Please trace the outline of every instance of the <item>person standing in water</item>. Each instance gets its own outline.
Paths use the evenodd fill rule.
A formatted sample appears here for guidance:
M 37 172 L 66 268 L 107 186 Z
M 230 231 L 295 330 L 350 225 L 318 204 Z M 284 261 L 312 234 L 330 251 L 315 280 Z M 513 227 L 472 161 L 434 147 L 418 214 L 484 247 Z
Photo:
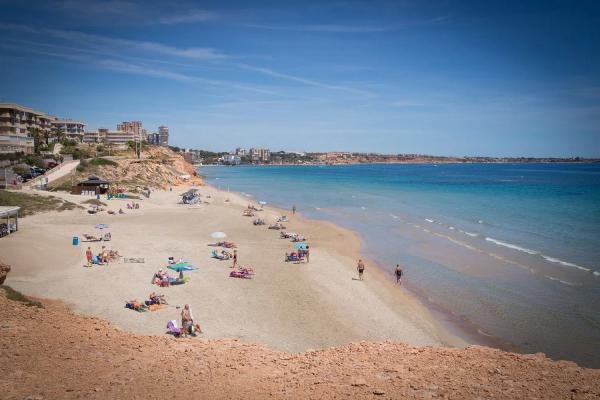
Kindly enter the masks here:
M 359 280 L 363 281 L 363 275 L 365 267 L 365 266 L 363 262 L 360 258 L 357 265 L 358 274 L 359 276 Z
M 395 270 L 395 274 L 397 282 L 396 283 L 400 285 L 401 285 L 401 278 L 403 274 L 403 272 L 399 264 L 398 263 Z
M 292 207 L 292 211 L 295 216 L 296 210 L 296 206 L 295 203 Z

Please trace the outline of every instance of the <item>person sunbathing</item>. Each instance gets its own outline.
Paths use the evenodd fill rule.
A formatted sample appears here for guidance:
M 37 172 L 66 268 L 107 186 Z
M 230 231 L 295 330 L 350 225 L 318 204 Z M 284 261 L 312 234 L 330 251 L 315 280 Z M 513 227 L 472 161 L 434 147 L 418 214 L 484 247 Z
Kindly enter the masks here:
M 132 299 L 134 300 L 129 300 L 126 305 L 126 307 L 132 309 L 136 311 L 144 311 L 146 307 L 145 304 L 144 304 L 140 302 L 136 299 Z
M 148 305 L 155 304 L 162 304 L 166 305 L 168 304 L 164 296 L 165 295 L 161 295 L 154 293 L 156 292 L 152 292 L 149 296 L 149 301 L 145 303 Z
M 93 235 L 87 234 L 83 234 L 85 241 L 101 241 L 102 239 Z

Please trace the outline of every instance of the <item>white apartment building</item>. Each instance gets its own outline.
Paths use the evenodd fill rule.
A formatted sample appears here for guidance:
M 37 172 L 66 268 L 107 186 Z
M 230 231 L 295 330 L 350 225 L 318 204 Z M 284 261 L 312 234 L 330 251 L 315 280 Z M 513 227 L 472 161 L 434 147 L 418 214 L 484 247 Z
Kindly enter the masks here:
M 106 128 L 100 128 L 94 132 L 85 132 L 83 138 L 83 142 L 88 144 L 93 143 L 100 143 L 113 145 L 120 146 L 125 146 L 131 141 L 135 142 L 140 140 L 140 137 L 133 132 L 113 131 Z
M 69 119 L 59 119 L 57 118 L 51 121 L 52 128 L 60 131 L 64 133 L 67 138 L 76 140 L 81 143 L 83 141 L 85 129 L 86 124 L 82 122 Z
M 270 151 L 269 149 L 257 148 L 251 148 L 248 153 L 250 156 L 252 161 L 255 162 L 269 162 L 270 160 Z
M 12 103 L 0 103 L 0 153 L 7 153 L 22 152 L 26 154 L 32 154 L 34 151 L 34 142 L 33 138 L 29 137 L 29 129 L 38 129 L 41 131 L 47 131 L 51 130 L 51 117 L 27 107 Z

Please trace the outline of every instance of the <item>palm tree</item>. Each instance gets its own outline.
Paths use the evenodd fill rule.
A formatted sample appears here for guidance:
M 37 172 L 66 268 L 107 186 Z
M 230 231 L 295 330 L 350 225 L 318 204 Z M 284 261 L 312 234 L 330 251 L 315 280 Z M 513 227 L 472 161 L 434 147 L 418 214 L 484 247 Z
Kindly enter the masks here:
M 42 143 L 43 137 L 44 139 L 44 134 L 39 128 L 35 127 L 32 127 L 28 128 L 29 137 L 30 137 L 34 139 L 34 152 L 35 154 L 39 153 L 39 148 Z

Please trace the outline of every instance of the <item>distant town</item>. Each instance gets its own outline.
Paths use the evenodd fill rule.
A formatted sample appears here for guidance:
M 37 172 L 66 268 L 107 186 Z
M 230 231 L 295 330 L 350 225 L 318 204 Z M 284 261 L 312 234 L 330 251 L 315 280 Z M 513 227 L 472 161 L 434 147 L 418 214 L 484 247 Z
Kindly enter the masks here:
M 556 163 L 560 162 L 579 163 L 600 162 L 600 159 L 589 159 L 577 157 L 565 158 L 500 157 L 483 157 L 477 156 L 449 157 L 418 154 L 388 154 L 349 152 L 305 152 L 273 151 L 267 148 L 254 147 L 247 149 L 239 147 L 229 152 L 217 152 L 170 146 L 169 127 L 162 125 L 152 132 L 147 130 L 141 121 L 123 121 L 115 124 L 115 129 L 106 127 L 87 131 L 85 121 L 53 116 L 28 107 L 12 103 L 0 103 L 0 167 L 9 167 L 22 173 L 28 168 L 47 168 L 69 159 L 82 159 L 103 156 L 110 156 L 124 150 L 134 150 L 138 156 L 142 157 L 143 147 L 148 144 L 169 147 L 183 156 L 189 163 L 197 165 L 240 165 L 244 164 L 265 165 L 287 165 L 320 164 L 328 165 L 372 163 Z

